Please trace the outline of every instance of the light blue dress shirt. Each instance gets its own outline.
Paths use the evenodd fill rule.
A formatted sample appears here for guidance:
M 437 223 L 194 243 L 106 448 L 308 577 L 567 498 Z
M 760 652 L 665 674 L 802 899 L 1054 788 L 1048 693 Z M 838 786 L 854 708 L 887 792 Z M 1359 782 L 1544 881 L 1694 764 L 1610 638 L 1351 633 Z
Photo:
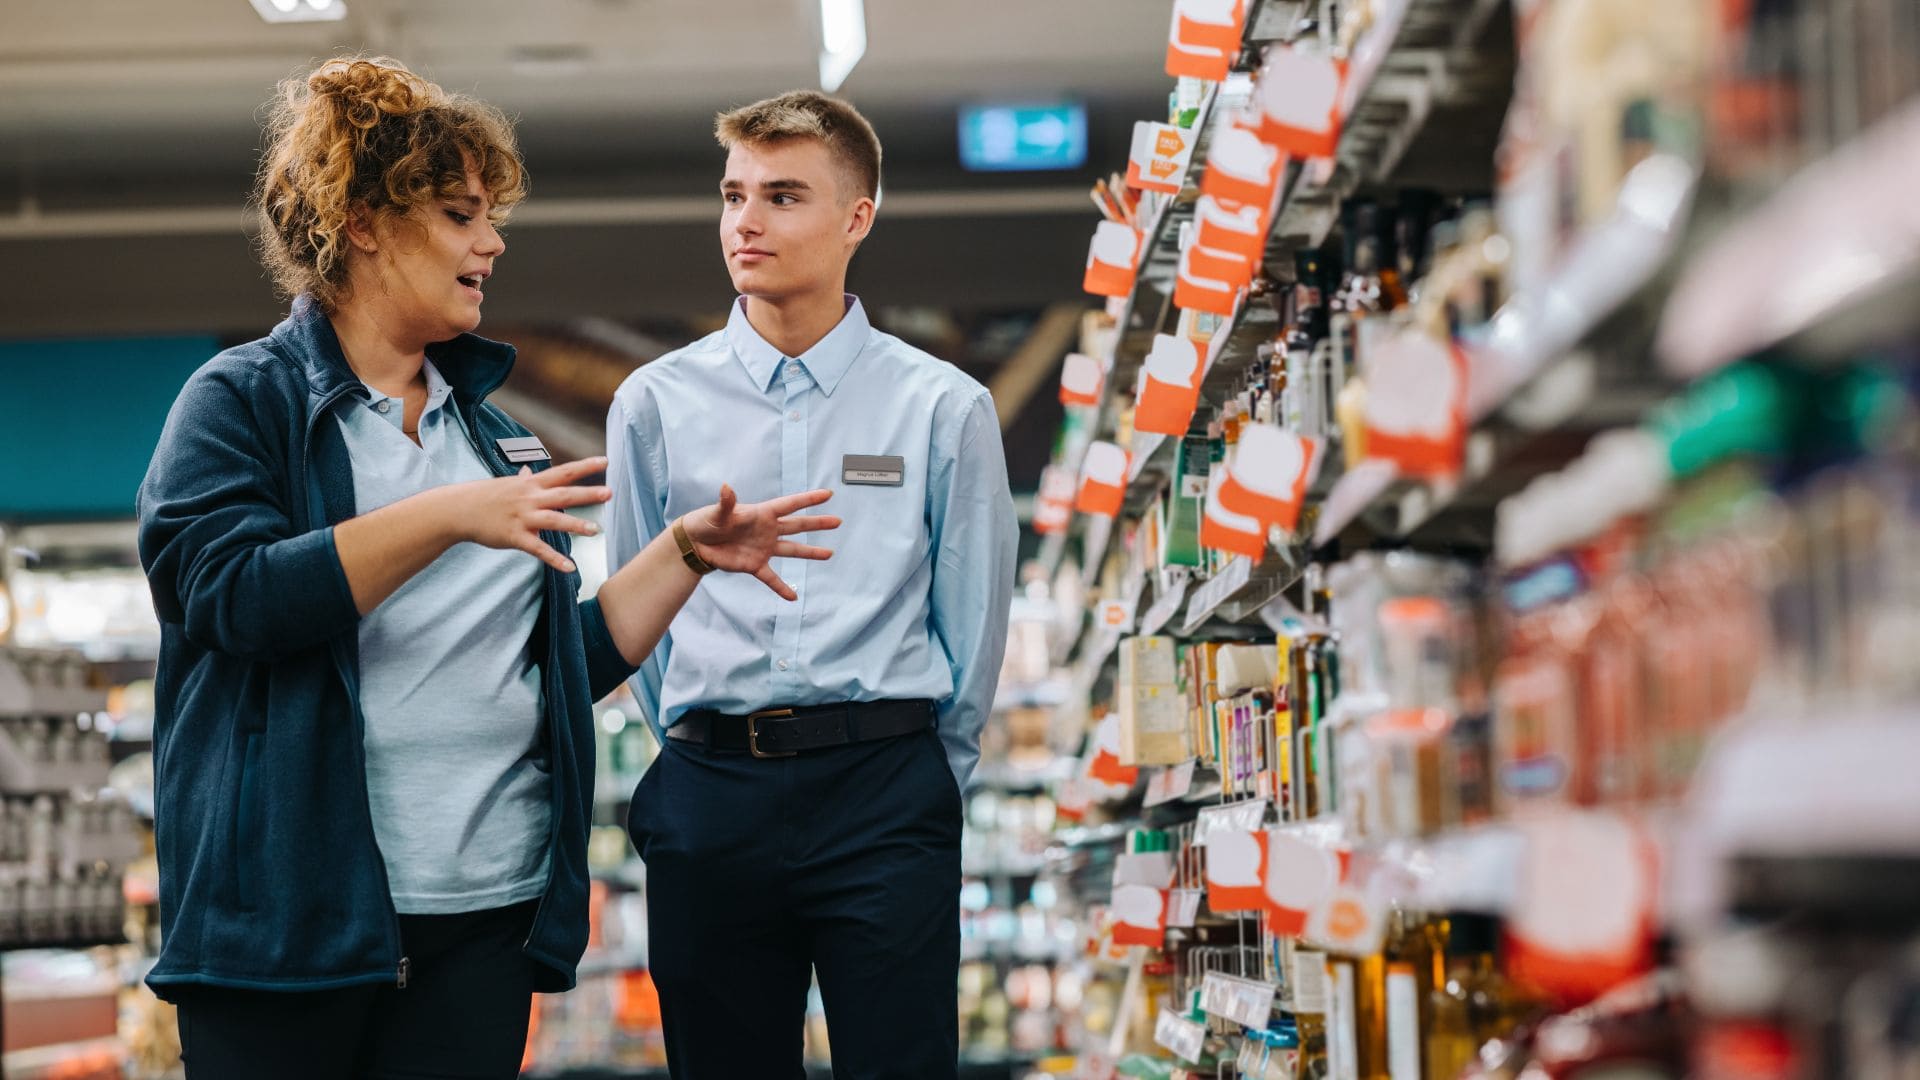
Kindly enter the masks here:
M 953 366 L 872 328 L 859 301 L 848 295 L 846 314 L 834 330 L 799 358 L 786 358 L 753 329 L 739 300 L 726 328 L 634 371 L 615 394 L 608 421 L 610 504 L 606 522 L 610 571 L 623 565 L 679 516 L 713 503 L 725 482 L 747 503 L 823 487 L 836 493 L 819 511 L 845 519 L 840 530 L 801 538 L 835 550 L 830 562 L 776 559 L 773 567 L 800 595 L 790 604 L 749 575 L 717 574 L 706 578 L 631 684 L 657 735 L 694 707 L 741 714 L 765 708 L 867 700 L 928 698 L 937 701 L 939 733 L 957 782 L 963 787 L 978 758 L 979 733 L 989 713 L 1004 653 L 1017 547 L 1017 528 L 995 408 L 986 389 Z M 848 455 L 898 456 L 904 463 L 904 482 L 896 486 L 844 482 L 843 469 Z
M 357 632 L 370 810 L 396 910 L 409 914 L 451 914 L 506 906 L 543 895 L 549 870 L 552 784 L 542 743 L 544 705 L 541 668 L 529 646 L 543 603 L 543 564 L 525 552 L 458 543 L 362 618 Z M 424 366 L 429 398 L 418 423 L 419 446 L 403 433 L 404 402 L 362 387 L 334 409 L 352 464 L 357 513 L 364 514 L 440 485 L 492 478 L 450 401 L 451 389 L 431 362 Z

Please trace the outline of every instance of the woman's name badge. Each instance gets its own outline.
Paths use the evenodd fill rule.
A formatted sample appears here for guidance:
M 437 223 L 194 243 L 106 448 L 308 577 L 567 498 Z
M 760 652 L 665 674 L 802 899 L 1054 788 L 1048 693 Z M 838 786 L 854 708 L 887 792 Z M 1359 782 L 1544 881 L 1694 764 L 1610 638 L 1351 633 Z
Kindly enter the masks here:
M 518 464 L 551 460 L 551 456 L 538 437 L 531 436 L 526 437 L 502 438 L 496 440 L 496 445 L 509 463 Z

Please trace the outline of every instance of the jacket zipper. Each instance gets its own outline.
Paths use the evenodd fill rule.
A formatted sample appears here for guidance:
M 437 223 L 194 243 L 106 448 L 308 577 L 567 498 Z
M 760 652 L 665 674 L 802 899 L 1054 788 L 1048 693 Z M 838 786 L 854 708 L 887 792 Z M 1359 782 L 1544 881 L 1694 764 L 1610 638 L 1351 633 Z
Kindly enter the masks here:
M 555 600 L 552 569 L 543 565 L 548 603 L 548 655 L 544 666 L 545 718 L 548 729 L 549 746 L 558 754 L 557 723 L 555 717 L 555 640 L 552 605 Z M 540 898 L 522 948 L 530 947 L 552 887 L 553 868 L 562 813 L 559 797 L 558 764 L 556 760 L 550 800 L 550 826 L 548 848 L 548 888 Z M 515 475 L 516 470 L 497 453 L 490 453 L 476 431 L 483 402 L 475 400 L 473 417 L 460 417 L 464 431 L 475 452 L 497 478 Z M 552 546 L 558 539 L 557 534 L 543 529 L 542 540 Z
M 337 670 L 348 691 L 353 710 L 356 729 L 355 749 L 367 808 L 366 825 L 367 840 L 376 854 L 376 865 L 389 918 L 394 952 L 400 954 L 395 969 L 395 988 L 406 989 L 410 974 L 410 959 L 404 954 L 402 933 L 398 914 L 391 901 L 391 884 L 372 824 L 371 796 L 366 781 L 367 768 L 364 743 L 364 717 L 361 712 L 357 679 L 350 676 L 336 646 L 329 645 Z M 305 478 L 308 488 L 309 514 L 319 528 L 329 526 L 323 499 L 316 500 L 312 474 L 314 433 L 319 421 L 335 403 L 350 393 L 350 388 L 341 388 L 328 395 L 309 416 L 306 432 Z

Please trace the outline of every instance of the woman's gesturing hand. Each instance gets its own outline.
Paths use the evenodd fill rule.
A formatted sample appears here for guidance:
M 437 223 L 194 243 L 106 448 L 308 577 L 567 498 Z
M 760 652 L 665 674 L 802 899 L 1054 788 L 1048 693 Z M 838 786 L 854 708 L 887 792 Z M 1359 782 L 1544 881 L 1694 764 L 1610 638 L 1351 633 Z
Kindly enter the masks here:
M 562 572 L 572 572 L 574 565 L 539 536 L 542 530 L 594 535 L 599 530 L 592 523 L 564 513 L 567 508 L 603 503 L 611 498 L 611 489 L 604 486 L 579 486 L 580 481 L 606 471 L 606 457 L 592 457 L 556 466 L 536 474 L 526 467 L 513 476 L 469 482 L 444 489 L 452 493 L 448 508 L 460 537 L 492 548 L 525 550 Z
M 699 557 L 717 569 L 752 574 L 784 599 L 797 600 L 797 593 L 772 570 L 769 560 L 776 557 L 824 560 L 832 556 L 830 549 L 793 542 L 784 538 L 797 534 L 837 529 L 842 523 L 839 517 L 826 515 L 794 516 L 797 511 L 820 505 L 832 497 L 832 491 L 821 489 L 742 506 L 730 486 L 722 486 L 717 504 L 686 514 L 682 520 Z

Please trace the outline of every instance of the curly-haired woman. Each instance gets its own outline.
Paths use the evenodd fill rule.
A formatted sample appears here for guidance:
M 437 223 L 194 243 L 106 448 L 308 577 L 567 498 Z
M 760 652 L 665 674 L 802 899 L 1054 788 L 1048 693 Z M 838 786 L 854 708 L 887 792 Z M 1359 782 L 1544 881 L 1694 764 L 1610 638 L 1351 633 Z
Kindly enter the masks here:
M 263 261 L 294 301 L 291 315 L 265 338 L 222 352 L 191 378 L 175 403 L 139 495 L 140 549 L 164 632 L 156 683 L 156 822 L 164 948 L 147 981 L 178 1005 L 189 1078 L 512 1077 L 518 1070 L 532 992 L 568 989 L 588 935 L 586 845 L 595 761 L 590 706 L 644 660 L 708 568 L 750 573 L 793 600 L 768 560 L 829 556 L 790 537 L 839 526 L 832 516 L 789 516 L 826 500 L 824 490 L 738 506 L 729 490 L 641 552 L 582 604 L 569 539 L 594 527 L 564 510 L 607 500 L 599 458 L 550 467 L 539 441 L 485 399 L 507 377 L 514 350 L 474 335 L 485 285 L 505 247 L 498 226 L 526 188 L 510 125 L 495 109 L 437 87 L 390 60 L 338 59 L 282 86 L 258 183 Z

